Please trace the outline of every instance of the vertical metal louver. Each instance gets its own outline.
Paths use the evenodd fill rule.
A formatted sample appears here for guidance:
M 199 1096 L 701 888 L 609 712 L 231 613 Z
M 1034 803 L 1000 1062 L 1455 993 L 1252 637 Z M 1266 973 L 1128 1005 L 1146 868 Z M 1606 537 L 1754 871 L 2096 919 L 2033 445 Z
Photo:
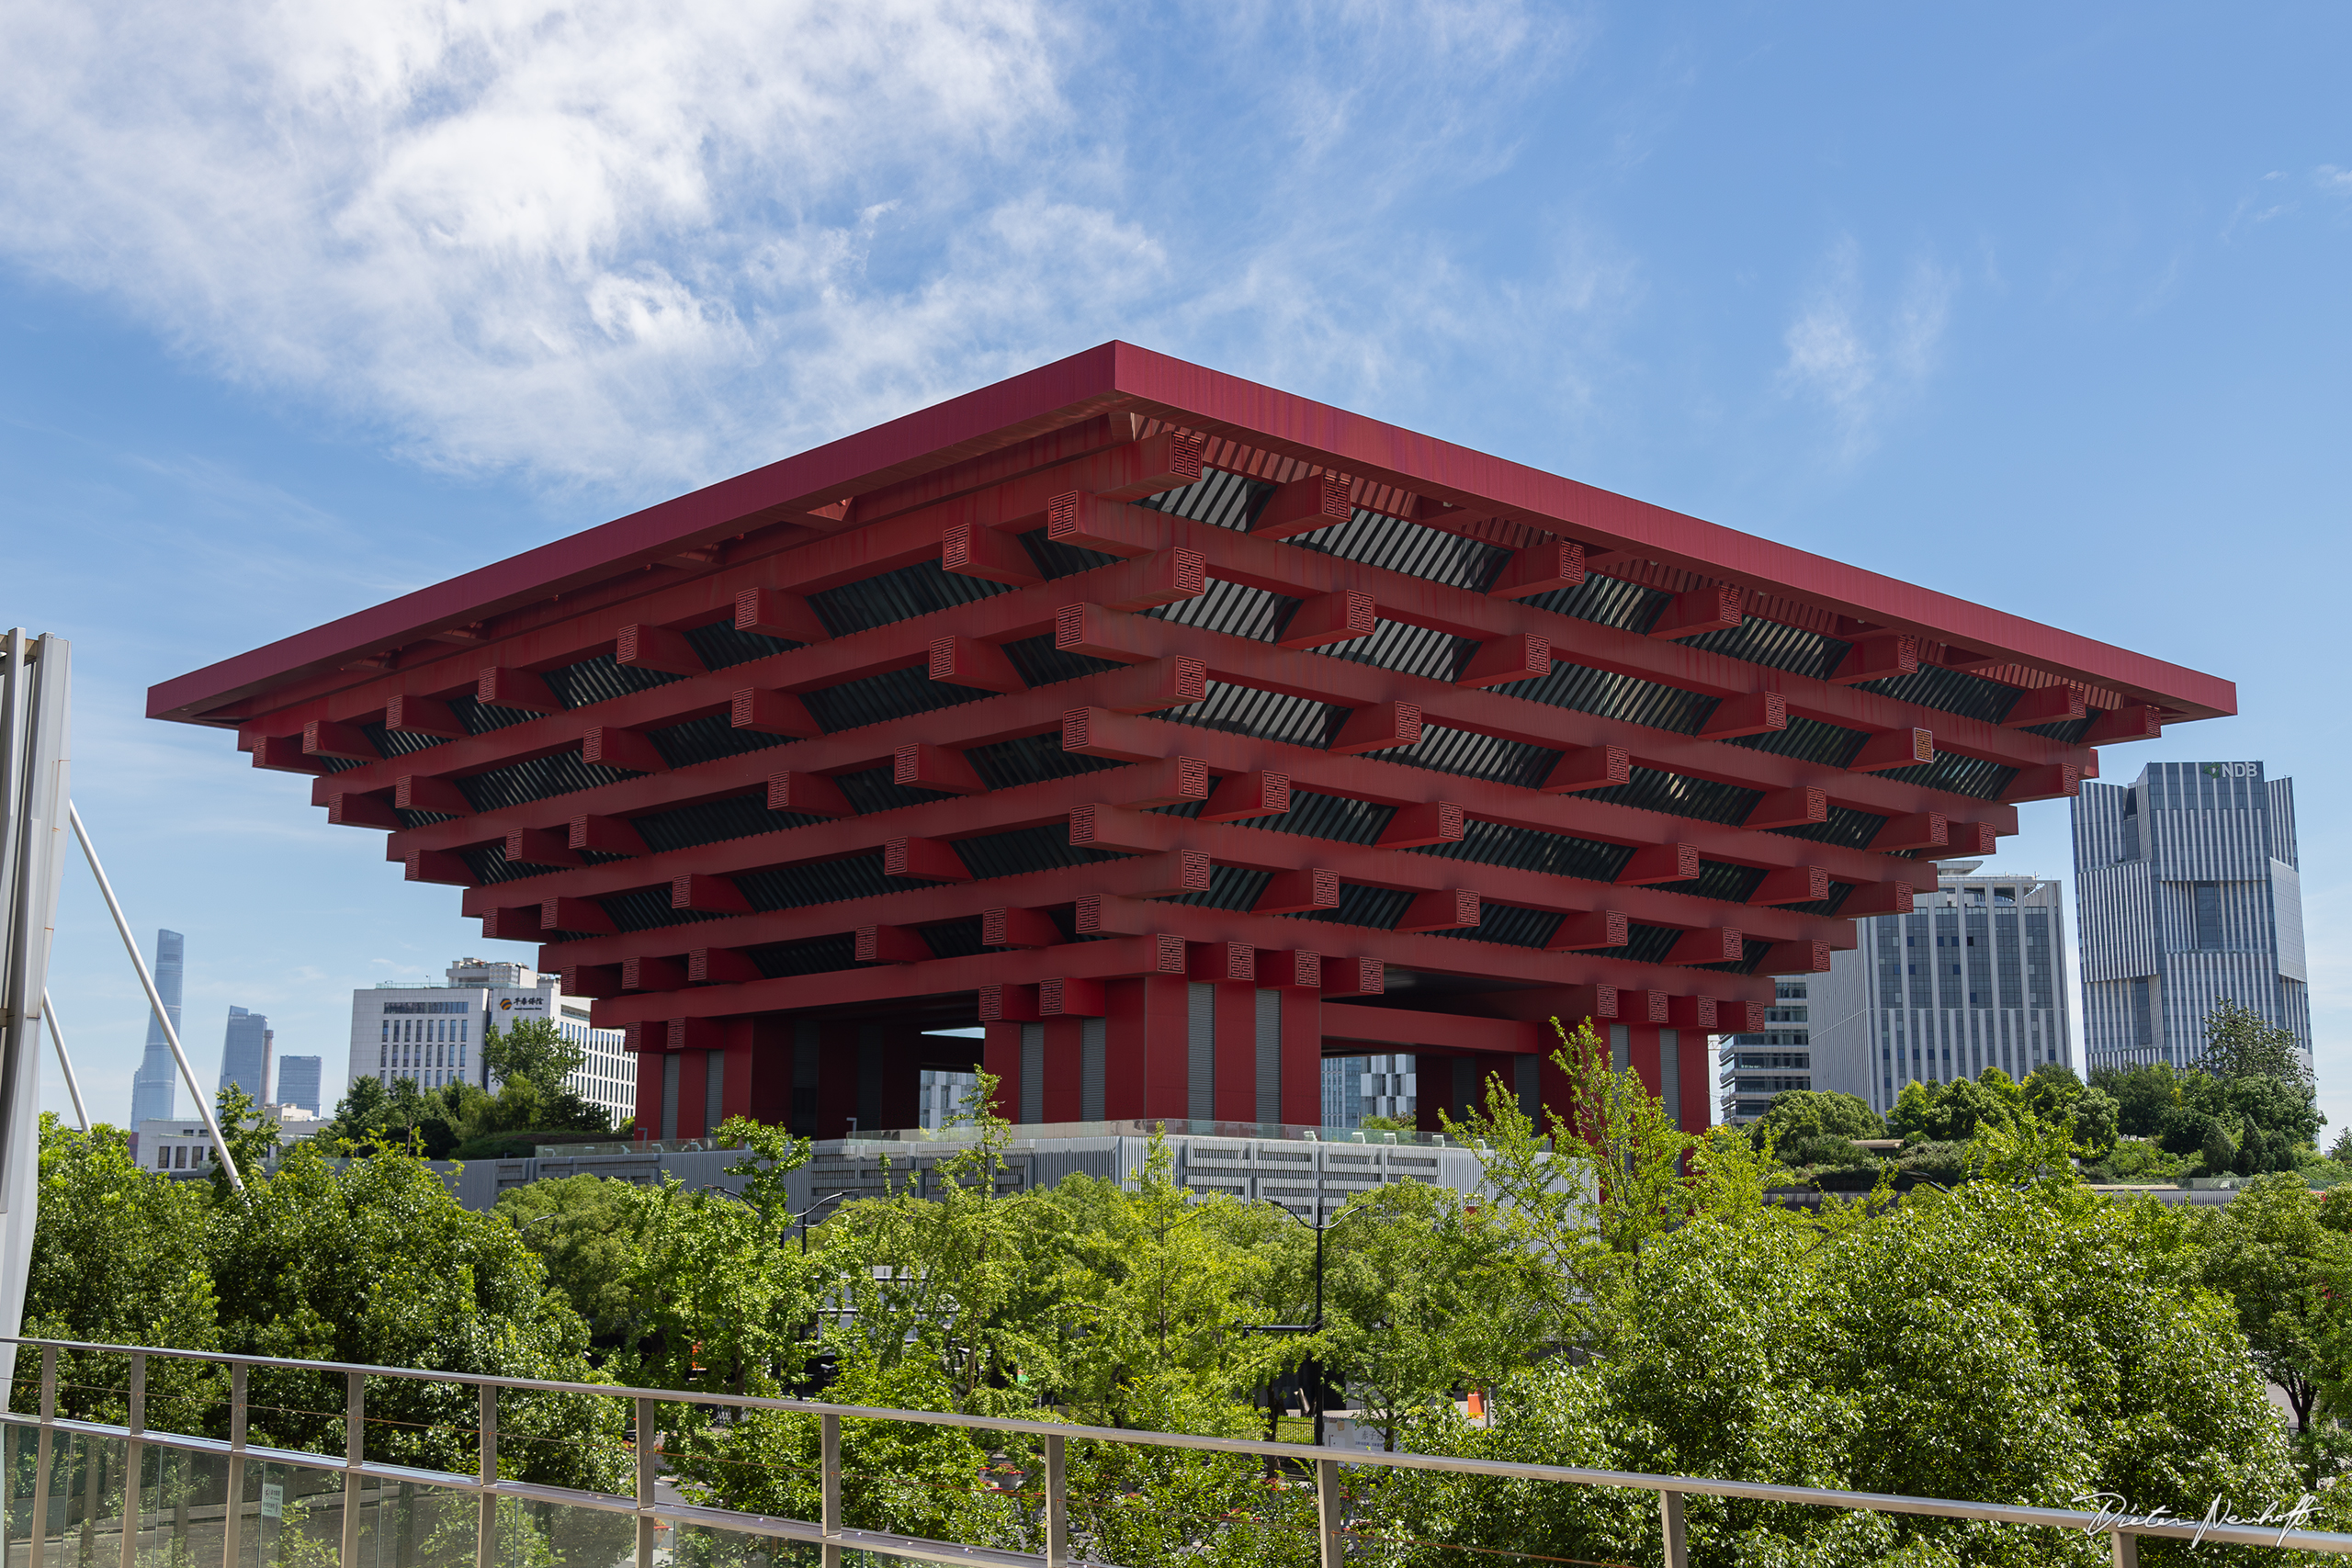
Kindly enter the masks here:
M 1187 1115 L 1193 1122 L 1206 1122 L 1215 1118 L 1216 1057 L 1216 987 L 1211 983 L 1194 982 L 1187 984 Z
M 1255 1120 L 1263 1125 L 1281 1122 L 1282 994 L 1278 989 L 1260 988 L 1255 993 Z
M 1498 904 L 1481 902 L 1479 926 L 1442 931 L 1432 934 L 1530 948 L 1543 947 L 1555 932 L 1563 918 L 1560 914 Z
M 1847 807 L 1831 807 L 1824 822 L 1766 829 L 1787 836 L 1854 849 L 1866 849 L 1889 819 L 1883 816 Z
M 1764 792 L 1690 776 L 1636 767 L 1630 769 L 1627 784 L 1578 792 L 1574 798 L 1623 805 L 1693 819 L 1729 825 L 1740 824 L 1752 811 Z
M 1377 888 L 1342 882 L 1340 888 L 1340 901 L 1336 908 L 1287 917 L 1303 920 L 1392 930 L 1414 897 L 1408 891 Z
M 637 776 L 631 771 L 608 765 L 585 763 L 577 751 L 565 751 L 532 759 L 480 773 L 457 777 L 451 781 L 479 813 L 496 810 L 594 788 Z
M 757 911 L 800 908 L 899 891 L 932 887 L 929 882 L 887 875 L 879 851 L 836 860 L 801 863 L 730 874 L 730 880 Z
M 1107 1020 L 1089 1016 L 1082 1022 L 1080 1055 L 1080 1120 L 1094 1122 L 1105 1119 L 1107 1067 Z
M 927 803 L 946 797 L 938 792 L 896 783 L 893 766 L 886 765 L 832 776 L 833 781 L 854 809 L 862 815 Z
M 1396 808 L 1295 788 L 1291 792 L 1289 812 L 1239 820 L 1234 825 L 1354 844 L 1370 844 L 1375 841 L 1396 815 Z
M 1021 1025 L 1019 1119 L 1024 1124 L 1043 1122 L 1045 1060 L 1044 1026 L 1040 1023 L 1031 1022 Z

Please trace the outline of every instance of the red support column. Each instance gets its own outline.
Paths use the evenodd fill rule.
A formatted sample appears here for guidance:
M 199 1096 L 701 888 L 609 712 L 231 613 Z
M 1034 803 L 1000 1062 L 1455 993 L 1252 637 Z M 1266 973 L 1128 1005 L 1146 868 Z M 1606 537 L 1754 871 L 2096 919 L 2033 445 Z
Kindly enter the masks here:
M 1186 1113 L 1187 982 L 1179 976 L 1153 976 L 1112 981 L 1107 986 L 1105 1113 L 1107 1119 L 1184 1120 Z
M 858 1114 L 858 1065 L 859 1024 L 854 1021 L 828 1020 L 820 1022 L 817 1138 L 840 1139 L 847 1135 L 848 1122 Z
M 1080 1017 L 1058 1017 L 1044 1021 L 1044 1079 L 1041 1103 L 1043 1121 L 1049 1122 L 1076 1122 L 1082 1119 L 1082 1077 L 1084 1019 Z
M 1655 1025 L 1636 1023 L 1629 1026 L 1629 1065 L 1634 1068 L 1647 1091 L 1654 1097 L 1662 1095 L 1662 1073 L 1660 1030 Z
M 916 1126 L 920 1120 L 921 1036 L 919 1024 L 895 1023 L 883 1043 L 875 1126 L 880 1129 L 903 1129 Z
M 676 1136 L 682 1139 L 702 1137 L 706 1133 L 708 1050 L 689 1050 L 677 1053 L 680 1062 L 678 1087 L 679 1102 L 675 1118 Z
M 1021 1054 L 1022 1024 L 1018 1021 L 996 1021 L 986 1024 L 980 1067 L 998 1079 L 993 1113 L 1007 1120 L 1017 1120 L 1021 1088 Z
M 1305 989 L 1286 989 L 1281 992 L 1281 1089 L 1282 1121 L 1286 1124 L 1317 1126 L 1322 1123 L 1321 1073 L 1321 1004 L 1318 993 Z
M 1702 1134 L 1713 1123 L 1714 1089 L 1711 1035 L 1697 1030 L 1686 1030 L 1679 1032 L 1679 1077 L 1681 1097 L 1679 1128 L 1686 1133 Z
M 637 1134 L 647 1140 L 660 1137 L 662 1111 L 663 1053 L 657 1051 L 639 1051 L 636 1055 L 638 1078 L 634 1121 Z
M 1215 986 L 1216 1088 L 1214 1115 L 1216 1120 L 1249 1122 L 1257 1122 L 1256 1093 L 1256 988 L 1252 984 L 1219 983 Z

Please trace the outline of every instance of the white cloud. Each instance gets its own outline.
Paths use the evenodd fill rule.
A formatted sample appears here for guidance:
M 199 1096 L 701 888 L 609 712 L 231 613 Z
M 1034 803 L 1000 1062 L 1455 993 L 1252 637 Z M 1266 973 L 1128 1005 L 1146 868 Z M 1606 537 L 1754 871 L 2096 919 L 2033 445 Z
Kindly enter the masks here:
M 1866 289 L 1859 245 L 1849 236 L 1831 247 L 1821 281 L 1782 334 L 1785 357 L 1779 376 L 1783 390 L 1818 403 L 1829 412 L 1838 430 L 1842 457 L 1850 459 L 1870 449 L 1883 421 L 1913 399 L 1932 375 L 1950 318 L 1955 282 L 1951 273 L 1924 259 L 1911 267 L 1901 291 L 1890 304 L 1873 309 Z
M 1522 106 L 1571 66 L 1586 35 L 1573 17 L 1513 0 L 1399 6 L 1364 0 L 1232 12 L 1178 39 L 1126 31 L 1055 0 L 386 0 L 345 6 L 27 0 L 0 13 L 0 47 L 20 88 L 0 106 L 0 254 L 116 301 L 215 373 L 334 410 L 410 459 L 460 470 L 520 469 L 541 485 L 643 498 L 737 469 L 1115 335 L 1346 400 L 1415 377 L 1446 355 L 1528 355 L 1623 302 L 1630 263 L 1571 234 L 1502 283 L 1464 265 L 1453 232 L 1412 219 L 1413 205 L 1501 173 L 1523 153 Z
M 459 466 L 515 464 L 598 480 L 700 472 L 814 384 L 840 385 L 811 364 L 909 292 L 861 276 L 882 214 L 900 207 L 988 235 L 1024 199 L 983 187 L 1025 145 L 1063 123 L 1055 23 L 1031 0 L 867 0 L 857 6 L 699 0 L 657 8 L 601 0 L 399 0 L 372 6 L 27 5 L 6 10 L 0 42 L 20 85 L 0 114 L 13 152 L 0 184 L 0 244 L 62 278 L 107 292 L 231 376 L 331 395 L 434 461 Z M 1068 228 L 1070 269 L 1110 288 L 1135 276 L 1133 239 L 1098 221 Z M 764 406 L 744 404 L 731 378 L 758 366 L 773 389 Z M 1084 245 L 1112 247 L 1089 269 Z

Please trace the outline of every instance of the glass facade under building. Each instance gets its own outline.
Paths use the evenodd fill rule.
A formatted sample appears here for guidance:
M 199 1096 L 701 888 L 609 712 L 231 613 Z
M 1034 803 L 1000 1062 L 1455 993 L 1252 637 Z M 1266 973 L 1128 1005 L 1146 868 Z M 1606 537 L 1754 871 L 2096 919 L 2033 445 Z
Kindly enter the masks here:
M 1911 914 L 1858 919 L 1858 946 L 1834 953 L 1829 973 L 1781 983 L 1767 1032 L 1730 1037 L 1722 1046 L 1725 1119 L 1752 1121 L 1782 1089 L 1804 1089 L 1854 1094 L 1886 1113 L 1905 1085 L 1974 1077 L 1992 1066 L 2020 1078 L 2050 1061 L 2075 1066 L 2064 972 L 2063 884 L 2030 876 L 1978 876 L 1976 863 L 1950 863 L 1934 893 L 1920 895 Z

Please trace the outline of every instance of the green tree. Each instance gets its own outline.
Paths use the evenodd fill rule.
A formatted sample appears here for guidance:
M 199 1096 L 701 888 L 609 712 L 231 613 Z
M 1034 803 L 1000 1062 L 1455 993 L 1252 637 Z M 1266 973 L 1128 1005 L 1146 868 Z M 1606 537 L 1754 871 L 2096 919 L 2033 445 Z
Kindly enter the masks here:
M 493 1212 L 514 1227 L 518 1237 L 543 1262 L 550 1284 L 561 1291 L 587 1325 L 594 1343 L 609 1350 L 633 1349 L 646 1332 L 640 1285 L 643 1275 L 642 1256 L 654 1195 L 632 1183 L 588 1174 L 522 1184 L 501 1194 Z
M 2224 998 L 2208 1014 L 2205 1024 L 2205 1049 L 2197 1065 L 2201 1071 L 2222 1078 L 2267 1078 L 2291 1085 L 2309 1085 L 2310 1074 L 2292 1032 L 2270 1023 L 2238 1002 Z
M 1748 1126 L 1752 1144 L 1760 1150 L 1769 1140 L 1777 1146 L 1802 1138 L 1852 1140 L 1883 1138 L 1887 1131 L 1883 1120 L 1860 1097 L 1842 1093 L 1798 1089 L 1778 1093 L 1765 1112 Z
M 481 1060 L 491 1078 L 503 1082 L 528 1080 L 548 1096 L 560 1090 L 566 1078 L 584 1063 L 586 1049 L 567 1037 L 552 1020 L 540 1017 L 514 1020 L 504 1031 L 492 1026 L 485 1031 L 481 1046 Z
M 2168 1064 L 2159 1063 L 2127 1069 L 2101 1068 L 2093 1073 L 2092 1085 L 2113 1096 L 2118 1102 L 2119 1131 L 2134 1137 L 2156 1137 L 2163 1130 L 2166 1115 L 2180 1101 L 2178 1077 Z
M 2352 1239 L 2322 1223 L 2322 1200 L 2292 1174 L 2276 1174 L 2251 1180 L 2228 1204 L 2193 1210 L 2188 1217 L 2196 1247 L 2196 1278 L 2232 1300 L 2256 1366 L 2289 1396 L 2299 1430 L 2309 1429 L 2324 1362 L 2322 1342 L 2337 1313 L 2333 1293 L 2339 1282 L 2352 1278 Z
M 212 1206 L 206 1248 L 219 1290 L 219 1345 L 242 1353 L 571 1381 L 604 1381 L 584 1358 L 588 1328 L 560 1294 L 548 1289 L 545 1268 L 503 1220 L 463 1209 L 439 1177 L 415 1156 L 391 1148 L 338 1165 L 308 1140 L 292 1148 L 275 1176 L 249 1182 L 243 1199 Z M 622 1479 L 619 1402 L 578 1396 L 512 1395 L 502 1407 L 502 1461 L 512 1459 L 518 1478 L 613 1491 Z M 469 1387 L 395 1381 L 370 1392 L 369 1456 L 450 1471 L 469 1468 L 474 1395 Z M 300 1447 L 341 1440 L 335 1416 L 342 1404 L 341 1379 L 260 1370 L 254 1374 L 254 1440 Z
M 1625 1325 L 1605 1357 L 1537 1361 L 1498 1391 L 1493 1427 L 1426 1433 L 1427 1447 L 1476 1457 L 2064 1506 L 2097 1490 L 2197 1515 L 2216 1496 L 2253 1506 L 2296 1491 L 2284 1433 L 2266 1400 L 2229 1303 L 2186 1279 L 2183 1221 L 2157 1204 L 2117 1205 L 2082 1191 L 2063 1155 L 2072 1134 L 2031 1115 L 1984 1127 L 1971 1162 L 1992 1176 L 2036 1175 L 1915 1191 L 1899 1205 L 1829 1201 L 1818 1215 L 1695 1204 L 1691 1219 L 1645 1247 L 1638 1288 L 1620 1303 Z M 1606 1562 L 1657 1560 L 1657 1506 L 1642 1495 L 1409 1474 L 1392 1479 L 1372 1501 L 1396 1562 L 1457 1563 L 1464 1547 Z M 1964 1524 L 1692 1498 L 1688 1505 L 1693 1562 L 2103 1564 L 2106 1543 L 2073 1533 L 1993 1531 Z M 2185 1549 L 2144 1541 L 2143 1561 L 2190 1562 Z
M 86 1133 L 62 1126 L 52 1113 L 40 1116 L 39 1221 L 33 1237 L 21 1333 L 28 1337 L 198 1348 L 217 1347 L 215 1286 L 205 1247 L 208 1203 L 205 1186 L 143 1170 L 132 1161 L 124 1133 L 102 1123 Z M 68 1351 L 61 1354 L 59 1413 L 79 1418 L 119 1422 L 124 1413 L 121 1359 Z M 151 1398 L 174 1400 L 158 1409 L 187 1408 L 175 1403 L 223 1381 L 187 1363 L 158 1359 L 150 1363 Z M 38 1352 L 19 1349 L 14 1408 L 26 1412 L 37 1408 L 38 1379 L 28 1375 Z
M 242 1179 L 250 1180 L 264 1173 L 280 1145 L 280 1123 L 263 1115 L 259 1103 L 232 1082 L 219 1089 L 214 1112 L 230 1155 Z M 227 1198 L 232 1191 L 226 1170 L 216 1158 L 211 1163 L 211 1184 L 216 1200 Z

